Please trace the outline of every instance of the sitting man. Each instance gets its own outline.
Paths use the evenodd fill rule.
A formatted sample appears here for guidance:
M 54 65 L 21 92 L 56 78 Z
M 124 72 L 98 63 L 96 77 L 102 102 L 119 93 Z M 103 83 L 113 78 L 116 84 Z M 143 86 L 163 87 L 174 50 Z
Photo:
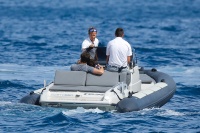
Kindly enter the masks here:
M 117 28 L 115 32 L 115 34 L 116 38 L 110 41 L 107 46 L 106 53 L 106 63 L 108 64 L 106 70 L 114 72 L 128 71 L 128 65 L 130 62 L 132 54 L 132 50 L 130 44 L 126 41 L 123 39 L 124 35 L 124 30 L 121 28 Z
M 71 67 L 71 71 L 83 71 L 97 75 L 102 75 L 104 72 L 104 68 L 100 65 L 99 64 L 95 67 L 90 66 L 91 62 L 90 56 L 89 52 L 85 51 L 81 54 L 81 58 L 79 62 L 77 63 L 79 64 L 73 64 Z

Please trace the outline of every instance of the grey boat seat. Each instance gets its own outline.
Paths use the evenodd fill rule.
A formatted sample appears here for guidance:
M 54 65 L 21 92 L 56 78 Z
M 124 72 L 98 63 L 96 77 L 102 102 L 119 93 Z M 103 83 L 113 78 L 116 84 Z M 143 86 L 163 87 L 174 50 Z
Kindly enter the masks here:
M 71 71 L 57 70 L 55 74 L 54 81 L 54 85 L 48 90 L 53 91 L 75 91 L 94 92 L 104 92 L 108 90 L 119 82 L 124 82 L 129 84 L 130 82 L 130 73 L 124 72 L 120 73 L 116 72 L 112 72 L 106 71 L 101 76 L 95 75 L 81 71 Z
M 55 73 L 54 81 L 54 85 L 62 85 L 77 86 L 85 86 L 86 77 L 87 73 L 82 71 L 71 71 L 57 70 Z
M 146 74 L 140 74 L 140 78 L 142 83 L 145 84 L 150 84 L 155 81 L 153 80 L 155 79 L 153 79 L 149 76 Z

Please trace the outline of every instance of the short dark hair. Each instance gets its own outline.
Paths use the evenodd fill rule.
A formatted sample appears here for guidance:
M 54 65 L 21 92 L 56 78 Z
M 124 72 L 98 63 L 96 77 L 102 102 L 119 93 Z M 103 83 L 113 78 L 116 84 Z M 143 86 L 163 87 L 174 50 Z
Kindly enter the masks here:
M 92 32 L 97 32 L 97 29 L 94 27 L 90 27 L 88 30 L 88 34 L 90 34 Z
M 115 36 L 118 37 L 122 37 L 124 34 L 124 30 L 121 28 L 117 28 L 115 32 Z
M 88 64 L 90 61 L 90 56 L 89 52 L 85 51 L 81 54 L 81 62 L 86 63 Z
M 94 67 L 96 63 L 97 62 L 93 59 L 91 59 L 91 56 L 89 52 L 88 51 L 84 51 L 81 55 L 81 62 L 84 63 L 85 63 L 90 66 Z

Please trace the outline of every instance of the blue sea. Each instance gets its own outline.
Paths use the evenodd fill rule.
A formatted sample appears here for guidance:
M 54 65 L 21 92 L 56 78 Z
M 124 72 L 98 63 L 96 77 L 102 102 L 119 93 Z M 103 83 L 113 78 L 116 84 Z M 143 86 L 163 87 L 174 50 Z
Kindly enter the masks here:
M 172 133 L 185 132 L 189 133 L 200 132 L 200 31 L 200 0 L 0 0 L 0 132 L 3 133 L 26 133 L 30 132 L 39 133 L 46 133 L 50 132 L 61 133 L 72 132 L 76 133 L 113 132 L 168 132 Z M 99 109 L 86 109 L 79 107 L 73 110 L 58 108 L 43 107 L 19 103 L 19 100 L 30 92 L 43 87 L 44 79 L 49 83 L 53 80 L 55 70 L 60 69 L 69 70 L 71 64 L 75 63 L 79 57 L 81 52 L 81 42 L 88 36 L 87 31 L 90 26 L 96 27 L 98 31 L 98 38 L 102 45 L 106 46 L 109 40 L 114 39 L 114 33 L 116 28 L 121 27 L 125 30 L 125 35 L 124 39 L 128 41 L 136 51 L 138 65 L 148 69 L 155 68 L 172 76 L 177 85 L 177 89 L 172 99 L 166 104 L 160 108 L 145 109 L 140 111 L 124 113 L 118 113 L 114 111 L 107 112 Z

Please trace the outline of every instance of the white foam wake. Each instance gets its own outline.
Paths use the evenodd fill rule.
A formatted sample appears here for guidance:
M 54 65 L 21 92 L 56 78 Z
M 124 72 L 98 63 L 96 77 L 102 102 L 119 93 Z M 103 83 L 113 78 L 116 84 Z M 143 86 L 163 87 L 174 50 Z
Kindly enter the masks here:
M 106 111 L 103 111 L 97 108 L 95 109 L 85 109 L 81 107 L 79 107 L 76 109 L 64 111 L 62 111 L 63 114 L 68 116 L 73 115 L 84 113 L 103 113 Z
M 0 101 L 0 106 L 5 106 L 3 105 L 11 104 L 13 102 L 5 101 Z
M 186 114 L 182 113 L 172 110 L 163 110 L 159 112 L 158 111 L 157 115 L 162 116 L 183 116 Z

